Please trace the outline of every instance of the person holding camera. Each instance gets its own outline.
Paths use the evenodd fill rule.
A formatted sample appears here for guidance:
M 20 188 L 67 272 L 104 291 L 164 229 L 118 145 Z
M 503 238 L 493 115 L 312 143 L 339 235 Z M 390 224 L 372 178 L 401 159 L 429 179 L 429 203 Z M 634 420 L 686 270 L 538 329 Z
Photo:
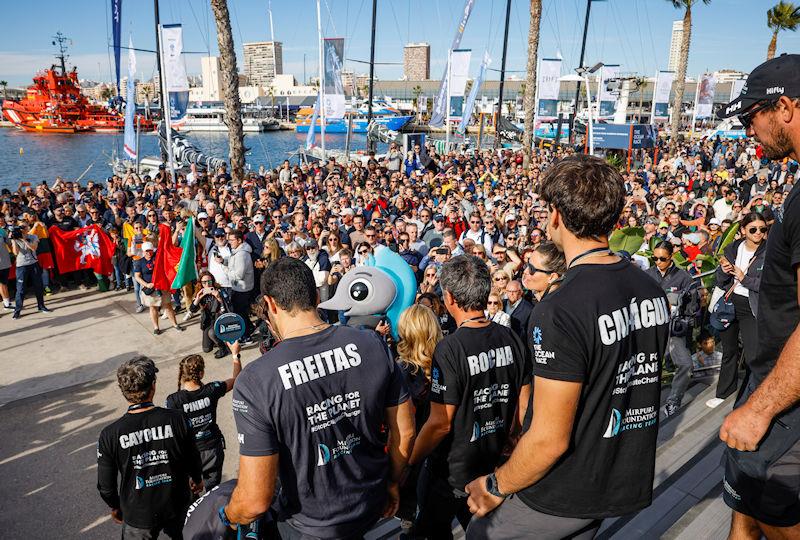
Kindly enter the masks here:
M 153 275 L 155 268 L 155 246 L 150 242 L 144 242 L 142 246 L 143 257 L 134 262 L 134 278 L 141 286 L 142 301 L 144 306 L 148 307 L 150 311 L 150 317 L 154 327 L 153 334 L 159 336 L 162 332 L 159 327 L 159 311 L 162 307 L 166 312 L 169 319 L 177 331 L 182 331 L 184 330 L 177 322 L 170 295 L 156 289 L 153 280 Z
M 44 304 L 42 276 L 42 270 L 36 255 L 39 240 L 36 235 L 28 234 L 28 226 L 26 222 L 10 230 L 10 240 L 12 252 L 16 258 L 16 293 L 13 319 L 20 319 L 27 285 L 30 284 L 33 288 L 37 301 L 38 311 L 44 313 L 52 313 Z
M 670 331 L 668 350 L 671 360 L 676 369 L 672 382 L 670 394 L 663 409 L 666 417 L 676 414 L 688 386 L 692 368 L 691 355 L 687 342 L 691 339 L 693 320 L 690 308 L 697 295 L 691 276 L 686 271 L 679 268 L 673 262 L 673 244 L 669 242 L 660 242 L 653 250 L 654 265 L 647 270 L 647 274 L 657 281 L 667 296 L 671 310 Z
M 201 287 L 194 296 L 189 308 L 190 313 L 201 312 L 200 321 L 200 327 L 202 334 L 202 349 L 204 353 L 209 353 L 216 345 L 218 349 L 214 356 L 218 359 L 225 357 L 229 351 L 227 346 L 215 335 L 214 325 L 217 318 L 222 314 L 230 311 L 230 299 L 227 291 L 218 288 L 212 274 L 204 269 L 200 274 L 199 279 Z M 238 341 L 229 346 L 235 357 L 239 356 L 240 345 Z

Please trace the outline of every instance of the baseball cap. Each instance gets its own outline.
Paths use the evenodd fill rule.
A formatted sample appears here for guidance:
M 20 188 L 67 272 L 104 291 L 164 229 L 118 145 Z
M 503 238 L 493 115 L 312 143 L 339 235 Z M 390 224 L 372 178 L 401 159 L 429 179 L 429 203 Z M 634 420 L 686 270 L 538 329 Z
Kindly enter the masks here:
M 688 241 L 692 244 L 697 245 L 700 243 L 701 239 L 700 235 L 696 233 L 689 233 L 683 235 L 683 239 L 689 240 Z
M 153 243 L 149 242 L 144 242 L 142 245 L 142 251 L 154 251 L 155 247 L 154 247 Z
M 668 228 L 668 223 L 664 222 L 660 222 L 658 226 L 658 228 Z
M 713 218 L 709 221 L 709 225 L 714 225 L 721 226 L 721 221 L 717 218 Z
M 443 215 L 441 214 L 436 214 L 433 216 L 433 220 L 436 221 L 444 221 L 445 219 Z
M 199 212 L 197 215 L 197 219 L 206 219 L 209 217 L 207 213 L 205 212 Z
M 782 96 L 795 97 L 800 97 L 800 54 L 783 54 L 761 64 L 750 73 L 739 96 L 718 112 L 717 117 L 726 118 L 744 113 L 751 107 L 760 101 L 769 100 L 774 100 Z
M 253 222 L 256 223 L 261 223 L 265 222 L 265 218 L 263 214 L 256 214 L 253 218 Z
M 512 213 L 510 213 L 506 215 L 504 219 L 505 222 L 514 221 L 517 219 L 516 215 Z
M 225 237 L 225 233 L 224 229 L 220 228 L 215 228 L 213 232 L 213 236 L 218 237 Z

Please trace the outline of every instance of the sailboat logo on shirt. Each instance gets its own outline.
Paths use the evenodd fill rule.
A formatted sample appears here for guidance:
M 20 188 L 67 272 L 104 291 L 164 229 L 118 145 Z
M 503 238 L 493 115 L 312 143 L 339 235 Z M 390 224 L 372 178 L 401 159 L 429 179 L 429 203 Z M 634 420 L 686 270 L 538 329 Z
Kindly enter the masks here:
M 318 444 L 318 461 L 317 465 L 320 466 L 327 464 L 330 460 L 331 456 L 330 449 L 324 444 Z
M 617 435 L 620 429 L 621 425 L 621 413 L 617 409 L 613 408 L 610 417 L 608 426 L 602 438 L 611 438 Z
M 473 433 L 470 442 L 474 442 L 475 441 L 481 437 L 481 427 L 479 423 L 475 421 L 473 428 Z

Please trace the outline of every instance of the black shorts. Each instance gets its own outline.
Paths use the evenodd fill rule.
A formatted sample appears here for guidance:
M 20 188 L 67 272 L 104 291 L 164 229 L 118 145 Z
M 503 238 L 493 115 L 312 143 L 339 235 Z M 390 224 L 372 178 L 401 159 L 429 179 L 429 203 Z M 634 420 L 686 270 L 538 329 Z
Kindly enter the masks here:
M 765 524 L 776 527 L 790 527 L 800 523 L 800 408 L 778 417 L 755 452 L 743 452 L 729 448 L 725 450 L 725 473 L 723 483 L 724 490 L 723 497 L 726 504 L 735 511 L 749 516 Z M 753 391 L 750 383 L 737 404 L 741 404 Z
M 5 269 L 0 270 L 0 284 L 7 285 L 9 279 L 10 267 Z

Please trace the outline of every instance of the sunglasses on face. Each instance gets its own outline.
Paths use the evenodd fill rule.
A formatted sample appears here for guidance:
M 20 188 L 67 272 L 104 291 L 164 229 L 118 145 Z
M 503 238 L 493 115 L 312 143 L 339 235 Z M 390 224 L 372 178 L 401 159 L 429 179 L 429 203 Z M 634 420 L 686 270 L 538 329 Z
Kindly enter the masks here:
M 766 101 L 753 107 L 744 113 L 738 116 L 741 123 L 745 130 L 749 129 L 755 116 L 760 112 L 765 109 L 771 106 L 776 102 L 773 101 Z
M 213 280 L 202 280 L 201 283 L 204 284 L 213 284 Z
M 767 227 L 751 227 L 747 229 L 747 232 L 751 234 L 762 233 L 762 234 L 767 232 Z
M 498 301 L 491 301 L 491 300 L 486 303 L 489 305 L 498 305 L 501 303 Z
M 505 277 L 499 276 L 501 277 L 496 277 L 492 279 L 497 282 L 500 281 L 507 281 L 508 279 L 509 278 Z
M 653 259 L 658 262 L 666 262 L 671 260 L 671 258 L 670 257 L 666 257 L 654 256 Z
M 361 255 L 365 255 L 369 253 L 368 250 L 360 250 L 358 253 Z
M 548 270 L 539 268 L 530 263 L 531 262 L 527 263 L 527 267 L 530 274 L 532 275 L 536 273 L 550 273 L 550 271 Z

